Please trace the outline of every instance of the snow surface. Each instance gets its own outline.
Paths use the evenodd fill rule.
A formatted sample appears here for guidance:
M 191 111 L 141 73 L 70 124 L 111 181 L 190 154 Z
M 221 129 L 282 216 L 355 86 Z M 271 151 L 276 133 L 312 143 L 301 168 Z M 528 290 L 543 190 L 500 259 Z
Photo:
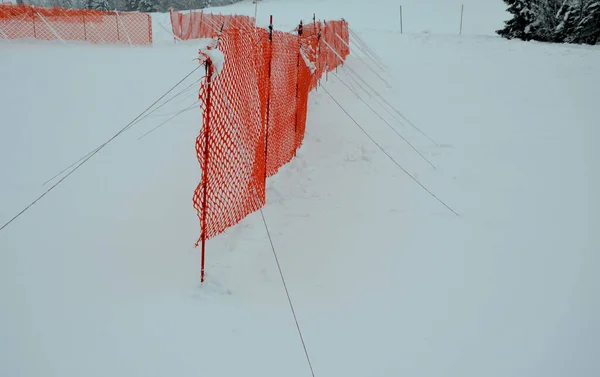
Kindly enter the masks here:
M 507 16 L 501 1 L 465 1 L 464 35 L 458 37 L 459 2 L 438 0 L 405 1 L 405 35 L 399 35 L 394 2 L 372 0 L 367 10 L 351 7 L 360 1 L 264 1 L 259 4 L 259 24 L 273 13 L 278 26 L 293 29 L 296 17 L 345 18 L 391 69 L 379 78 L 364 65 L 371 64 L 355 47 L 345 67 L 321 82 L 353 117 L 408 171 L 462 215 L 454 217 L 393 164 L 320 88 L 311 94 L 306 139 L 296 158 L 268 181 L 266 216 L 317 376 L 429 376 L 594 377 L 600 375 L 600 277 L 600 198 L 600 127 L 600 47 L 556 45 L 502 40 L 492 34 Z M 143 376 L 310 376 L 259 212 L 207 243 L 207 283 L 199 285 L 199 249 L 193 248 L 200 226 L 190 200 L 201 175 L 193 146 L 201 123 L 196 85 L 118 138 L 0 234 L 0 377 Z M 0 42 L 0 225 L 49 187 L 44 182 L 117 132 L 198 64 L 199 41 L 176 42 L 160 25 L 169 15 L 154 15 L 154 47 L 67 45 L 34 41 Z M 351 78 L 352 68 L 440 145 L 434 145 L 408 125 L 399 125 Z M 346 82 L 437 166 L 434 171 L 338 80 Z M 254 15 L 254 6 L 248 1 L 216 10 Z M 182 109 L 190 109 L 147 136 L 137 139 Z M 178 88 L 193 84 L 205 72 L 198 70 Z

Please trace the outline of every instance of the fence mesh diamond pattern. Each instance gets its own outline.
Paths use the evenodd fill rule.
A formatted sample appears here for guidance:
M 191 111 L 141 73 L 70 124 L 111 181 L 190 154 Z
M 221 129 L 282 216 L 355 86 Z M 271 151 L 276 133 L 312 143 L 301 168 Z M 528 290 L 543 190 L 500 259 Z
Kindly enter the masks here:
M 208 71 L 201 83 L 200 98 L 203 114 L 203 125 L 196 141 L 196 150 L 202 173 L 201 180 L 194 193 L 193 202 L 200 220 L 201 234 L 198 242 L 212 238 L 266 204 L 265 190 L 267 177 L 274 175 L 284 165 L 291 160 L 303 141 L 307 117 L 309 92 L 316 87 L 322 74 L 342 64 L 349 53 L 349 38 L 347 22 L 343 21 L 318 22 L 299 27 L 295 34 L 255 27 L 254 19 L 246 16 L 226 16 L 192 11 L 184 14 L 172 10 L 171 17 L 173 35 L 182 40 L 212 37 L 225 57 L 224 69 L 213 77 L 213 66 L 209 65 Z
M 92 43 L 119 43 L 137 45 L 146 45 L 152 43 L 152 20 L 149 14 L 134 12 L 117 12 L 56 8 L 45 8 L 22 5 L 0 5 L 0 38 L 13 39 L 27 39 L 77 41 L 88 41 Z

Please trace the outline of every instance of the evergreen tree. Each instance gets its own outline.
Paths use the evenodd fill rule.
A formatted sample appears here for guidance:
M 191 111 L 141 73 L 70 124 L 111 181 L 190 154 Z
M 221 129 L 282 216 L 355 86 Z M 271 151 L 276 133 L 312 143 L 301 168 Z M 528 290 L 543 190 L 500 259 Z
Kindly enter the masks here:
M 23 0 L 17 0 L 17 4 L 19 5 L 23 5 L 24 4 Z
M 582 16 L 574 29 L 574 35 L 573 42 L 580 43 L 590 44 L 594 45 L 600 42 L 600 0 L 592 0 L 585 3 L 583 9 Z
M 533 0 L 503 0 L 509 6 L 507 10 L 510 13 L 514 15 L 513 19 L 505 22 L 505 29 L 497 30 L 496 33 L 505 38 L 509 39 L 516 38 L 526 40 L 530 40 L 536 38 L 536 15 L 533 10 L 534 6 Z
M 127 0 L 126 5 L 126 11 L 137 11 L 139 6 L 139 0 Z
M 138 11 L 148 13 L 155 12 L 157 3 L 156 0 L 139 0 Z
M 566 0 L 562 5 L 556 14 L 557 24 L 553 41 L 562 43 L 563 42 L 572 42 L 575 37 L 575 29 L 581 17 L 579 2 L 581 0 Z
M 94 1 L 93 1 L 95 10 L 108 11 L 109 9 L 110 8 L 107 0 L 96 0 Z
M 558 15 L 566 0 L 536 0 L 533 5 L 532 9 L 536 16 L 536 39 L 538 40 L 552 42 L 557 40 L 557 30 L 560 24 L 559 16 Z
M 159 0 L 157 1 L 156 10 L 159 12 L 168 12 L 169 10 L 169 8 L 175 8 L 175 2 L 174 2 L 170 0 Z

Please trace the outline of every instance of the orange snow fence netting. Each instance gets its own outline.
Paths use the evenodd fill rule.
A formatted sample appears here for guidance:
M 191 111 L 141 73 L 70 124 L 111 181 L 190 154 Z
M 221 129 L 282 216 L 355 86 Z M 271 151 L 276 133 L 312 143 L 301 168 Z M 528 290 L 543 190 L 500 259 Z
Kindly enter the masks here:
M 194 193 L 193 203 L 200 219 L 201 233 L 199 243 L 216 236 L 266 204 L 266 180 L 293 158 L 303 142 L 307 116 L 309 92 L 317 86 L 322 74 L 342 64 L 350 52 L 348 24 L 344 21 L 319 22 L 298 27 L 294 33 L 275 31 L 257 27 L 253 18 L 242 16 L 225 16 L 194 12 L 187 13 L 171 12 L 173 34 L 180 39 L 212 38 L 210 47 L 200 50 L 200 60 L 207 63 L 207 74 L 202 80 L 199 95 L 203 110 L 203 124 L 196 142 L 197 157 L 202 171 L 201 181 Z
M 33 7 L 25 5 L 0 5 L 0 39 L 25 39 L 29 38 L 43 40 L 88 41 L 92 43 L 120 43 L 136 45 L 143 45 L 152 44 L 152 20 L 149 14 L 134 12 L 117 12 L 75 9 Z
M 236 28 L 243 29 L 249 27 L 254 27 L 254 18 L 238 15 L 220 15 L 191 10 L 187 13 L 183 13 L 171 10 L 170 15 L 173 34 L 178 38 L 182 40 L 196 39 L 210 37 L 217 34 L 222 29 Z

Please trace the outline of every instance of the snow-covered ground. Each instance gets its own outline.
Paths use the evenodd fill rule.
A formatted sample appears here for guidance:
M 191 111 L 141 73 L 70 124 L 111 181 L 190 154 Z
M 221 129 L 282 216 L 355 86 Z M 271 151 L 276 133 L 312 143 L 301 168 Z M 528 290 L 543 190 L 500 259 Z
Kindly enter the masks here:
M 591 377 L 600 375 L 600 277 L 600 198 L 600 106 L 600 48 L 505 41 L 492 35 L 506 17 L 502 1 L 465 1 L 464 34 L 459 38 L 460 1 L 404 1 L 405 35 L 399 35 L 396 3 L 372 0 L 367 10 L 352 7 L 360 1 L 262 1 L 259 10 L 259 24 L 272 12 L 279 28 L 292 28 L 297 19 L 345 17 L 389 66 L 385 84 L 363 64 L 368 62 L 355 48 L 345 67 L 322 83 L 373 138 L 409 172 L 462 216 L 453 216 L 389 160 L 321 89 L 311 94 L 307 136 L 296 158 L 269 181 L 265 214 L 317 376 L 432 376 Z M 143 376 L 311 376 L 259 212 L 207 243 L 207 283 L 199 285 L 199 249 L 193 248 L 200 226 L 192 205 L 192 194 L 201 176 L 193 147 L 201 120 L 195 84 L 186 95 L 170 103 L 122 135 L 12 224 L 0 232 L 0 377 Z M 159 23 L 168 28 L 168 15 L 154 15 L 154 47 L 63 45 L 57 43 L 0 41 L 0 226 L 51 185 L 43 183 L 118 131 L 196 66 L 198 42 L 175 43 Z M 390 102 L 440 145 L 434 145 L 408 125 L 399 125 L 352 80 L 349 68 L 357 71 Z M 438 168 L 432 169 L 339 81 L 350 85 Z M 254 14 L 254 5 L 248 1 L 215 11 Z M 138 141 L 139 137 L 186 107 L 191 109 Z M 179 88 L 192 84 L 202 74 L 199 70 Z

